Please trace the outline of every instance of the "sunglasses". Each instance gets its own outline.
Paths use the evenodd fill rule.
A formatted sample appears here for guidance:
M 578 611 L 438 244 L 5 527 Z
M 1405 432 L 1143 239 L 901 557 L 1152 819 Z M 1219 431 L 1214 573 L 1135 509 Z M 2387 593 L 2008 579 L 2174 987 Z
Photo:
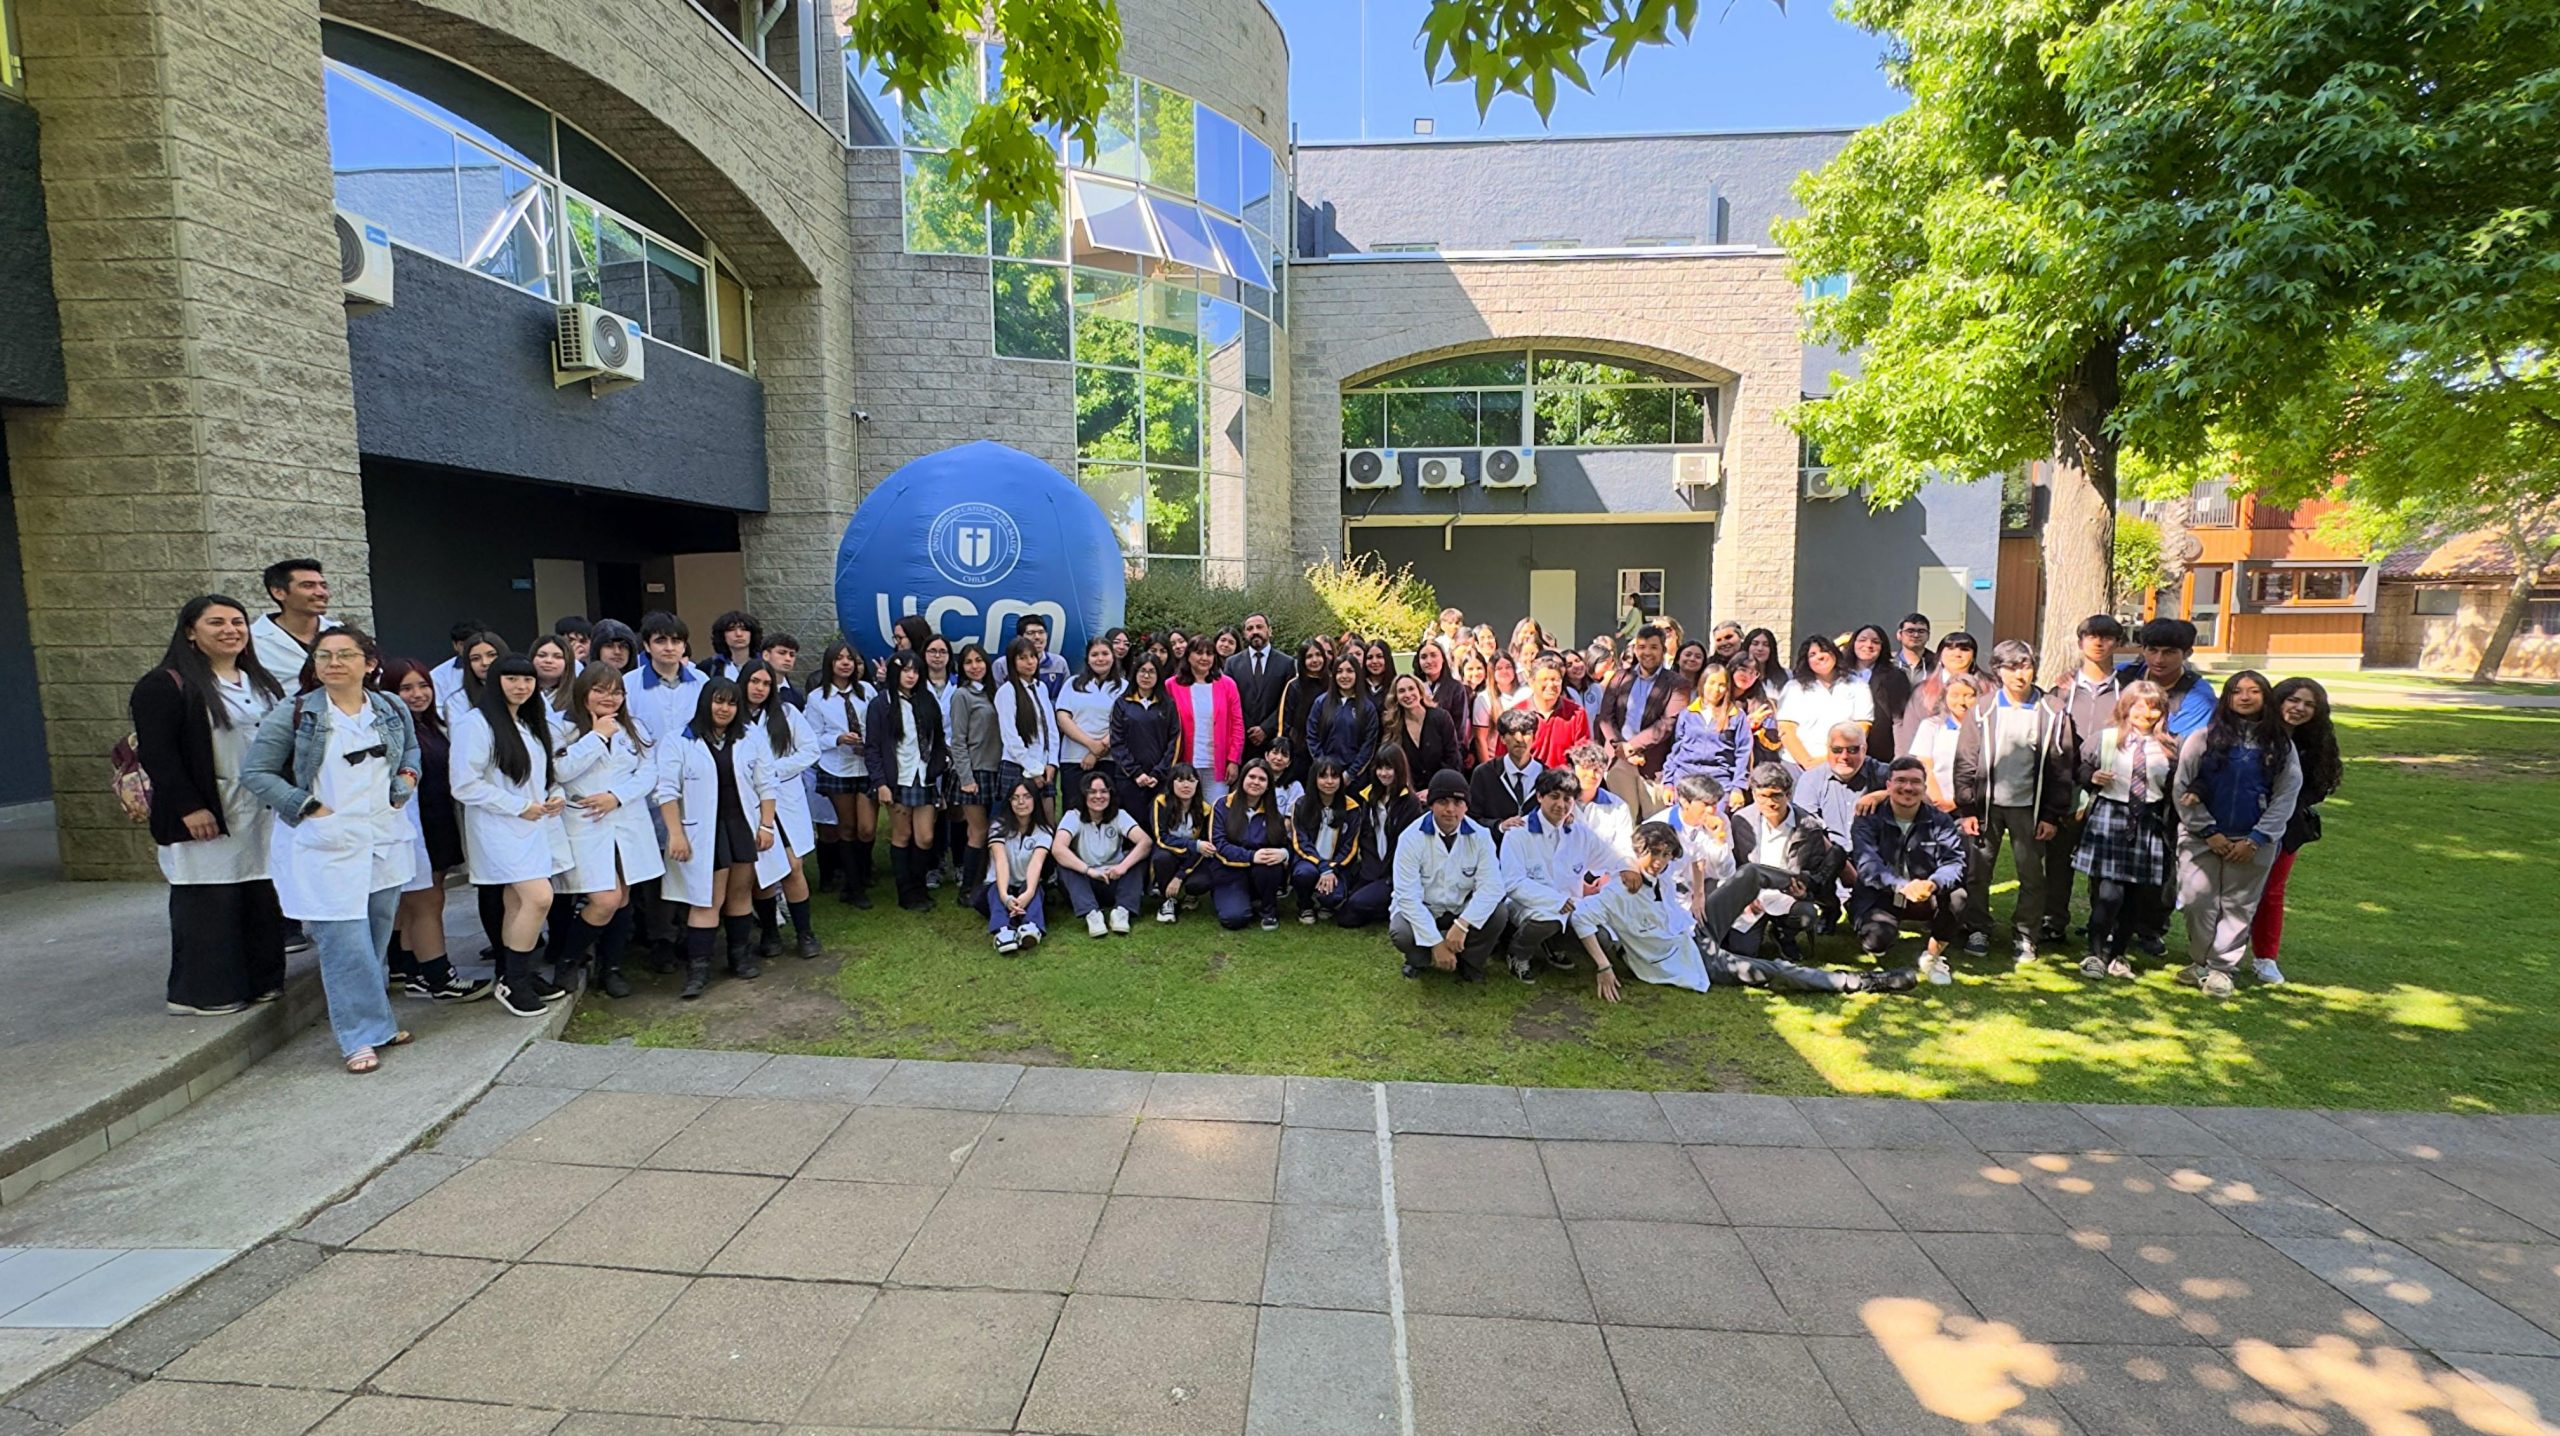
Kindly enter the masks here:
M 344 759 L 351 767 L 373 758 L 387 758 L 387 745 L 377 744 L 370 747 L 352 750 L 343 755 Z
M 1850 754 L 1862 751 L 1860 745 L 1852 745 L 1834 744 L 1829 747 L 1829 752 L 1833 754 Z

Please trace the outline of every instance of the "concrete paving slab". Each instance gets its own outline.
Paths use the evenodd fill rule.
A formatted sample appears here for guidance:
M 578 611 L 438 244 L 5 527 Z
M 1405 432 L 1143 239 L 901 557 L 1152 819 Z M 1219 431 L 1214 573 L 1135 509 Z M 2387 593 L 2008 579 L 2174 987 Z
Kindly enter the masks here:
M 1406 1134 L 1392 1138 L 1396 1204 L 1400 1210 L 1470 1212 L 1533 1216 L 1555 1216 L 1556 1208 L 1535 1143 L 1524 1139 Z
M 1927 1233 L 1914 1238 L 1986 1321 L 2008 1323 L 2028 1341 L 2040 1343 L 2176 1345 L 2197 1343 L 2203 1339 L 2176 1322 L 2170 1307 L 2099 1252 L 2067 1236 L 2011 1233 Z
M 2063 1375 L 2052 1388 L 2054 1397 L 2087 1428 L 2114 1436 L 2262 1436 L 2291 1424 L 2281 1403 L 2214 1352 L 2196 1349 L 2090 1344 L 2067 1351 Z
M 2257 1161 L 2307 1160 L 2387 1161 L 2390 1155 L 2382 1148 L 2364 1140 L 2354 1132 L 2313 1112 L 2295 1109 L 2228 1107 L 2181 1107 L 2178 1111 L 2240 1152 Z
M 123 1249 L 107 1247 L 82 1247 L 78 1248 L 17 1248 L 16 1260 L 0 1270 L 0 1317 L 121 1256 Z
M 784 1428 L 776 1423 L 727 1421 L 718 1419 L 614 1413 L 571 1413 L 550 1436 L 783 1436 Z
M 1000 1109 L 1025 1070 L 1017 1064 L 900 1061 L 864 1098 L 868 1104 L 989 1112 Z
M 948 1185 L 969 1159 L 991 1119 L 984 1113 L 917 1108 L 863 1107 L 850 1116 L 802 1168 L 803 1177 L 938 1186 Z
M 1281 1204 L 1271 1209 L 1271 1236 L 1266 1259 L 1261 1299 L 1265 1304 L 1385 1312 L 1388 1308 L 1384 1227 L 1377 1211 Z
M 2560 1245 L 2456 1242 L 2410 1242 L 2411 1249 L 2460 1278 L 2471 1287 L 2551 1333 L 2560 1336 Z
M 2492 1116 L 2434 1112 L 2329 1111 L 2321 1114 L 2399 1159 L 2427 1165 L 2512 1166 L 2542 1170 L 2548 1176 L 2560 1179 L 2560 1173 L 2549 1172 L 2547 1156 Z
M 885 1280 L 942 1195 L 940 1188 L 826 1181 L 800 1177 L 786 1183 L 707 1264 L 707 1273 L 830 1281 L 875 1282 Z
M 1943 1312 L 1971 1316 L 1973 1310 L 1911 1237 L 1903 1233 L 1780 1228 L 1736 1228 L 1736 1232 L 1800 1334 L 1819 1336 L 1861 1336 L 1868 1332 L 1866 1313 L 1874 1301 L 1921 1301 Z
M 1279 1202 L 1362 1208 L 1375 1213 L 1381 1201 L 1377 1145 L 1373 1132 L 1283 1127 L 1281 1136 L 1276 1193 Z
M 1690 1144 L 1740 1146 L 1819 1147 L 1823 1140 L 1790 1099 L 1766 1094 L 1696 1093 L 1658 1093 L 1655 1100 L 1681 1142 Z
M 563 1412 L 515 1406 L 471 1404 L 400 1397 L 355 1396 L 315 1428 L 311 1436 L 543 1436 L 554 1431 L 564 1418 Z
M 1974 1151 L 1974 1144 L 1950 1122 L 1927 1104 L 1879 1098 L 1809 1098 L 1796 1101 L 1797 1108 L 1825 1145 L 1837 1148 L 1881 1148 Z
M 962 1186 L 1067 1191 L 1106 1192 L 1111 1189 L 1136 1126 L 1127 1116 L 1076 1117 L 1005 1112 L 993 1116 L 955 1180 Z
M 1502 1137 L 1525 1137 L 1530 1135 L 1519 1089 L 1461 1084 L 1397 1082 L 1386 1084 L 1391 1132 Z
M 1457 1213 L 1405 1213 L 1399 1220 L 1399 1245 L 1407 1311 L 1443 1314 L 1510 1317 L 1555 1321 L 1587 1321 L 1593 1317 L 1592 1300 L 1564 1225 L 1558 1219 Z
M 881 1293 L 851 1334 L 834 1363 L 808 1395 L 798 1416 L 802 1430 L 925 1428 L 940 1430 L 1011 1431 L 1064 1303 L 1059 1296 L 1027 1293 L 890 1289 Z
M 1666 1142 L 1539 1140 L 1537 1147 L 1557 1209 L 1565 1217 L 1722 1223 L 1723 1217 L 1704 1181 L 1681 1148 Z
M 1531 1088 L 1522 1090 L 1524 1110 L 1532 1136 L 1547 1140 L 1656 1142 L 1669 1143 L 1676 1135 L 1651 1092 Z
M 320 1264 L 326 1256 L 319 1248 L 303 1242 L 278 1240 L 255 1248 L 176 1298 L 106 1338 L 88 1352 L 89 1361 L 140 1377 L 150 1375 Z
M 729 1094 L 734 1097 L 758 1097 L 818 1102 L 861 1103 L 896 1063 L 888 1059 L 779 1054 L 744 1078 Z
M 348 1242 L 350 1247 L 505 1260 L 520 1259 L 622 1178 L 618 1169 L 490 1159 L 475 1162 Z
M 484 1399 L 498 1385 L 516 1403 L 558 1409 L 576 1408 L 611 1364 L 676 1301 L 690 1283 L 686 1277 L 654 1272 L 524 1265 L 511 1269 L 374 1378 L 373 1387 L 382 1393 L 466 1400 Z
M 1041 1115 L 1091 1117 L 1134 1117 L 1144 1109 L 1152 1079 L 1150 1074 L 1117 1070 L 1028 1067 L 1006 1100 L 1005 1111 Z
M 2406 1346 L 2409 1340 L 2368 1310 L 2260 1239 L 2235 1232 L 2228 1234 L 2169 1234 L 2129 1238 L 2108 1244 L 2104 1253 L 2122 1270 L 2172 1305 L 2172 1314 L 2186 1329 L 2209 1341 L 2226 1343 L 2246 1337 L 2292 1347 L 2343 1337 L 2363 1346 Z
M 1370 1083 L 1330 1078 L 1289 1077 L 1284 1082 L 1284 1121 L 1288 1126 L 1373 1131 L 1375 1123 L 1375 1097 Z
M 642 1170 L 629 1173 L 530 1252 L 528 1261 L 699 1273 L 782 1184 L 778 1179 L 743 1175 Z
M 796 1173 L 854 1109 L 845 1105 L 770 1098 L 729 1098 L 716 1099 L 701 1115 L 646 1159 L 643 1165 L 652 1169 L 739 1173 L 786 1177 Z
M 2238 1233 L 2239 1229 L 2200 1195 L 2207 1183 L 2200 1177 L 2179 1178 L 2142 1159 L 2124 1153 L 1999 1153 L 1994 1159 L 2024 1178 L 2026 1189 L 2072 1228 L 2124 1235 L 2147 1233 Z
M 592 1089 L 638 1058 L 642 1049 L 628 1044 L 597 1045 L 545 1040 L 534 1042 L 503 1069 L 496 1079 L 499 1084 L 524 1084 L 573 1089 Z
M 2455 1370 L 2528 1423 L 2525 1429 L 2541 1436 L 2560 1436 L 2560 1359 L 2504 1356 L 2475 1353 L 2447 1352 L 2441 1354 Z
M 977 1287 L 1057 1292 L 1070 1291 L 1105 1200 L 1096 1194 L 954 1189 L 944 1196 L 891 1272 L 897 1284 L 913 1286 Z
M 1644 1436 L 1718 1436 L 1741 1431 L 1757 1436 L 1833 1436 L 1850 1429 L 1851 1421 L 1803 1343 L 1792 1336 L 1607 1326 L 1603 1336 L 1638 1431 Z
M 1838 1154 L 1860 1181 L 1905 1230 L 1963 1232 L 2053 1232 L 2063 1230 L 2063 1220 L 2027 1192 L 2024 1175 L 1981 1153 L 1877 1148 L 1845 1151 Z
M 485 1157 L 581 1095 L 578 1090 L 565 1087 L 502 1084 L 487 1091 L 432 1140 L 427 1149 L 440 1156 L 462 1159 Z
M 2536 1152 L 2548 1160 L 2560 1161 L 2560 1115 L 2540 1114 L 2509 1114 L 2490 1119 L 2500 1132 L 2516 1143 Z
M 1820 1148 L 1732 1147 L 1688 1147 L 1687 1153 L 1704 1178 L 1726 1219 L 1738 1225 L 1894 1230 L 1897 1224 L 1834 1152 Z
M 2052 1348 L 1968 1325 L 1960 1333 L 1948 1330 L 1923 1310 L 1918 1327 L 1900 1326 L 1890 1349 L 1873 1336 L 1806 1339 L 1815 1362 L 1851 1416 L 1859 1436 L 2109 1436 L 2103 1431 L 2084 1431 L 2043 1388 L 2057 1378 L 2060 1362 Z
M 226 1262 L 234 1253 L 226 1249 L 158 1248 L 119 1252 L 106 1262 L 80 1274 L 0 1316 L 0 1328 L 111 1328 L 137 1315 Z
M 303 1436 L 346 1399 L 342 1394 L 154 1380 L 71 1428 L 72 1436 Z
M 1262 1291 L 1272 1208 L 1262 1204 L 1178 1198 L 1118 1196 L 1110 1197 L 1086 1251 L 1074 1288 L 1080 1292 L 1247 1303 L 1257 1302 Z
M 1929 1104 L 1979 1150 L 1990 1152 L 2074 1153 L 2100 1150 L 2110 1145 L 2105 1132 L 2068 1106 L 2043 1103 L 1939 1100 Z
M 497 1149 L 495 1155 L 521 1160 L 616 1167 L 636 1167 L 711 1107 L 711 1098 L 691 1094 L 599 1092 L 586 1092 Z
M 2452 1164 L 2429 1167 L 2429 1173 L 2536 1227 L 2543 1235 L 2535 1240 L 2560 1241 L 2560 1166 L 2541 1162 L 2534 1165 L 2484 1165 Z
M 354 1391 L 501 1274 L 496 1262 L 394 1254 L 346 1253 L 333 1258 L 169 1364 L 162 1374 L 181 1379 Z
M 2083 1104 L 2075 1108 L 2079 1115 L 2104 1133 L 2104 1147 L 2147 1156 L 2201 1154 L 2237 1155 L 2227 1143 L 2172 1106 Z
M 2180 1190 L 2194 1193 L 2237 1226 L 2262 1238 L 2282 1236 L 2340 1238 L 2357 1229 L 2353 1219 L 2280 1175 L 2273 1167 L 2238 1156 L 2196 1154 L 2161 1158 L 2156 1163 Z
M 1138 1126 L 1112 1190 L 1129 1195 L 1182 1196 L 1241 1201 L 1270 1201 L 1276 1186 L 1279 1127 L 1237 1122 L 1146 1119 Z
M 1116 1436 L 1225 1436 L 1243 1427 L 1249 1397 L 1256 1322 L 1254 1307 L 1080 1294 L 1069 1298 L 1023 1408 L 1019 1425 L 1028 1431 L 1112 1433 Z
M 1274 1308 L 1259 1313 L 1245 1436 L 1384 1436 L 1397 1430 L 1400 1410 L 1392 1354 L 1392 1331 L 1388 1317 L 1375 1313 Z
M 1634 1429 L 1598 1326 L 1471 1317 L 1418 1315 L 1408 1323 L 1417 1436 L 1553 1436 L 1567 1431 L 1579 1436 L 1632 1436 Z
M 2278 1237 L 2271 1244 L 2424 1347 L 2499 1355 L 2560 1357 L 2560 1340 L 2399 1243 L 2369 1239 L 2360 1241 Z
M 1601 1322 L 1610 1324 L 1789 1333 L 1796 1328 L 1736 1232 L 1726 1228 L 1673 1223 L 1578 1221 L 1566 1223 Z
M 2444 1240 L 2531 1242 L 2550 1239 L 2550 1234 L 2420 1167 L 2400 1164 L 2304 1160 L 2278 1162 L 2276 1168 L 2284 1177 L 2344 1212 L 2366 1231 L 2395 1241 Z
M 324 1209 L 292 1233 L 293 1239 L 329 1247 L 343 1246 L 368 1229 L 466 1167 L 467 1159 L 417 1150 L 398 1160 L 365 1183 L 355 1194 Z
M 736 1420 L 782 1420 L 793 1416 L 828 1369 L 876 1294 L 873 1287 L 832 1283 L 707 1277 L 693 1283 L 615 1362 L 583 1401 L 597 1409 Z
M 1278 1123 L 1283 1115 L 1283 1084 L 1279 1077 L 1242 1075 L 1163 1073 L 1154 1077 L 1143 1114 L 1150 1118 Z
M 598 1091 L 672 1093 L 716 1097 L 727 1096 L 770 1061 L 769 1054 L 695 1049 L 642 1048 L 627 1062 L 595 1085 Z

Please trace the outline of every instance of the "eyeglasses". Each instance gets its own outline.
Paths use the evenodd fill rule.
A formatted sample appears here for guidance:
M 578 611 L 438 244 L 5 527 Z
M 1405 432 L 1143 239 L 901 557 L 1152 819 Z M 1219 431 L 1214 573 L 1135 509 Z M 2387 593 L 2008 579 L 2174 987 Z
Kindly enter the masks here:
M 315 652 L 312 656 L 312 661 L 316 664 L 343 663 L 359 663 L 365 660 L 361 651 L 333 650 L 326 652 Z
M 1829 752 L 1833 754 L 1854 754 L 1862 751 L 1861 745 L 1849 744 L 1834 744 L 1829 747 Z

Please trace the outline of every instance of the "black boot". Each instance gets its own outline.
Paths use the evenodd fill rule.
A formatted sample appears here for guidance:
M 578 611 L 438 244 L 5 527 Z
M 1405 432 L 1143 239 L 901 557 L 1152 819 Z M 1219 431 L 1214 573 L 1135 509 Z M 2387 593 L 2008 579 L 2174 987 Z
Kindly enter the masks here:
M 795 936 L 795 953 L 802 960 L 814 959 L 822 955 L 822 949 L 814 934 L 810 900 L 802 899 L 788 903 L 788 912 Z
M 915 849 L 893 846 L 891 850 L 893 881 L 900 909 L 912 912 L 930 911 L 933 904 L 925 889 L 920 857 Z
M 632 912 L 627 907 L 616 913 L 611 921 L 597 936 L 595 946 L 595 982 L 608 997 L 618 999 L 629 997 L 633 989 L 621 969 L 629 944 L 633 923 Z
M 726 936 L 727 963 L 730 973 L 742 979 L 752 979 L 761 976 L 761 968 L 757 960 L 755 920 L 751 915 L 724 916 L 723 923 Z
M 867 909 L 873 906 L 869 891 L 873 883 L 874 852 L 872 844 L 849 840 L 842 844 L 843 852 L 840 869 L 844 886 L 842 900 L 859 909 Z
M 758 897 L 753 904 L 753 916 L 758 935 L 755 952 L 758 959 L 778 957 L 781 952 L 779 930 L 778 899 L 770 897 Z
M 984 914 L 986 907 L 986 877 L 989 860 L 986 848 L 982 846 L 964 849 L 961 859 L 961 888 L 966 904 Z
M 588 955 L 601 930 L 591 925 L 581 916 L 557 930 L 551 949 L 552 981 L 565 994 L 578 988 L 587 976 Z
M 715 931 L 708 927 L 688 926 L 683 929 L 685 961 L 685 978 L 680 997 L 685 1000 L 697 999 L 708 986 L 711 976 L 711 950 Z
M 521 1017 L 539 1017 L 547 1010 L 547 1003 L 531 977 L 532 955 L 528 952 L 499 947 L 498 954 L 497 1002 L 509 1014 Z
M 839 880 L 838 868 L 840 864 L 841 849 L 836 841 L 822 837 L 815 843 L 814 852 L 816 871 L 815 885 L 819 891 L 833 890 Z

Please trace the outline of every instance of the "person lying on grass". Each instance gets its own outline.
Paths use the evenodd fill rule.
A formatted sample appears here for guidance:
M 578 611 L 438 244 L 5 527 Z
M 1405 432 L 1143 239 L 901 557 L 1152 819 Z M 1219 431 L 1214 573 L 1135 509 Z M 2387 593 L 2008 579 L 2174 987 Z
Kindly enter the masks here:
M 1667 823 L 1651 821 L 1638 825 L 1632 834 L 1633 864 L 1600 884 L 1575 909 L 1571 919 L 1577 937 L 1595 965 L 1597 994 L 1606 1001 L 1619 1001 L 1620 988 L 1611 953 L 1625 957 L 1630 971 L 1643 981 L 1704 992 L 1710 983 L 1695 937 L 1695 920 L 1688 895 L 1693 880 L 1679 860 L 1683 849 L 1677 832 Z

